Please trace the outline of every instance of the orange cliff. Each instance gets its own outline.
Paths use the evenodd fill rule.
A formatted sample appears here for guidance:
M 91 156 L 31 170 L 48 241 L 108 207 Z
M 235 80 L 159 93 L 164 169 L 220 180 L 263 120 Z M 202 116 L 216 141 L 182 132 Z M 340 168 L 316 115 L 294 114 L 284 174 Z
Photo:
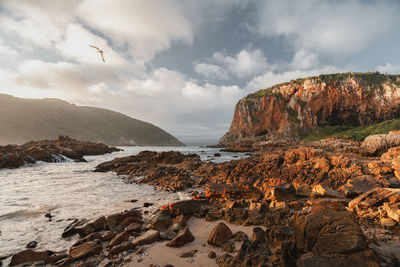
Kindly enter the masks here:
M 244 139 L 250 139 L 260 136 L 275 136 L 287 138 L 295 138 L 317 126 L 330 125 L 330 126 L 341 125 L 362 126 L 399 117 L 400 113 L 400 75 L 385 75 L 377 72 L 369 73 L 355 73 L 332 74 L 295 80 L 264 89 L 249 95 L 239 101 L 236 106 L 233 119 L 228 133 L 221 138 L 220 144 L 225 144 Z

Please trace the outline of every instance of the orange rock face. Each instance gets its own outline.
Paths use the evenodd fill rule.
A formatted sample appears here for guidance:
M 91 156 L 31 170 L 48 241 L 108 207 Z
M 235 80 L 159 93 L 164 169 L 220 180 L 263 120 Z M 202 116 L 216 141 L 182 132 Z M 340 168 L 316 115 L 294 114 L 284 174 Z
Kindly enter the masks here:
M 388 76 L 375 73 L 367 74 L 347 73 L 343 74 L 326 75 L 329 78 L 314 77 L 293 81 L 251 94 L 240 100 L 236 106 L 231 126 L 228 133 L 220 140 L 221 145 L 245 138 L 251 138 L 265 134 L 280 135 L 291 137 L 304 133 L 315 126 L 328 125 L 366 125 L 394 118 L 400 113 L 400 85 Z

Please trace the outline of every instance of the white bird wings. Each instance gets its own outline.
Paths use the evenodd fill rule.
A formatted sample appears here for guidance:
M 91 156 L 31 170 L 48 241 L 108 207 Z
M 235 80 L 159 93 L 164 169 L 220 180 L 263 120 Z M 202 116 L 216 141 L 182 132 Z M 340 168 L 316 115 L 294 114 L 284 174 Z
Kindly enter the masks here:
M 104 53 L 101 49 L 95 46 L 91 45 L 88 45 L 91 47 L 96 49 L 99 54 L 100 54 L 103 61 L 105 64 L 104 54 L 103 56 Z

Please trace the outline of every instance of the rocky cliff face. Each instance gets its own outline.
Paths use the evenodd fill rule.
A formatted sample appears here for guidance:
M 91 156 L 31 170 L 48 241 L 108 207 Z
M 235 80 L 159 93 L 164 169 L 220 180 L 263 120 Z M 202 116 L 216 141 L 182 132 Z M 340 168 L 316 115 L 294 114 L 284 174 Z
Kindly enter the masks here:
M 307 132 L 316 126 L 331 125 L 347 125 L 356 126 L 365 125 L 399 117 L 400 113 L 400 75 L 386 75 L 376 72 L 372 73 L 348 73 L 324 75 L 295 80 L 258 91 L 240 100 L 236 106 L 232 123 L 228 133 L 219 142 L 224 144 L 243 139 L 266 135 L 271 136 L 296 137 Z

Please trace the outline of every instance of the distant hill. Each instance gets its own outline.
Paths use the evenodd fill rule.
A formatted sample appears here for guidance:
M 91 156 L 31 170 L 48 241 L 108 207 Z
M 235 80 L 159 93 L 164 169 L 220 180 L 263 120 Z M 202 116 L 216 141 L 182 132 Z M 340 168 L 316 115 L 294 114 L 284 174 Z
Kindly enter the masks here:
M 135 119 L 120 113 L 105 109 L 92 107 L 78 106 L 59 99 L 28 99 L 18 98 L 4 94 L 0 94 L 0 144 L 20 144 L 32 140 L 55 139 L 60 135 L 64 135 L 80 140 L 105 143 L 109 145 L 143 145 L 166 146 L 182 146 L 185 145 L 176 138 L 160 128 L 150 123 Z

